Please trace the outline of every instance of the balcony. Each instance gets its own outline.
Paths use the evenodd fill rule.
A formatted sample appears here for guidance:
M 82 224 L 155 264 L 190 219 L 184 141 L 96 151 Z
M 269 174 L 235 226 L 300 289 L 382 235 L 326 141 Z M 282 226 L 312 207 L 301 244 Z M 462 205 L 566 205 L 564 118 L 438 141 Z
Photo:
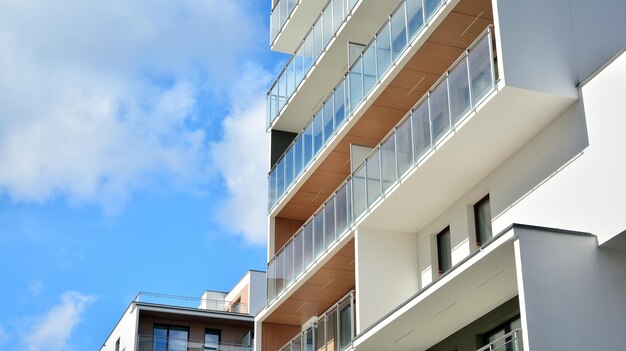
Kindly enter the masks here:
M 303 351 L 307 350 L 330 351 L 343 351 L 351 348 L 353 339 L 355 335 L 355 324 L 354 291 L 352 291 L 333 306 L 323 313 L 313 325 L 300 333 L 285 345 L 278 350 L 281 351 Z
M 267 110 L 267 127 L 270 128 L 276 119 L 280 115 L 283 108 L 287 102 L 296 91 L 303 80 L 308 74 L 312 67 L 314 67 L 321 54 L 325 52 L 331 40 L 336 36 L 337 32 L 357 3 L 357 0 L 329 0 L 322 12 L 311 27 L 305 37 L 300 43 L 294 54 L 283 69 L 267 94 L 266 98 Z M 295 0 L 282 0 L 281 3 L 288 2 L 295 2 Z
M 386 194 L 429 155 L 441 141 L 462 125 L 464 120 L 474 112 L 496 89 L 496 73 L 494 65 L 493 35 L 490 26 L 463 54 L 415 107 L 400 122 L 366 159 L 331 196 L 323 205 L 283 247 L 268 264 L 268 305 L 312 267 L 318 258 L 349 234 L 354 225 L 384 198 Z
M 268 208 L 271 213 L 286 194 L 302 177 L 305 171 L 322 152 L 329 143 L 365 101 L 369 99 L 374 90 L 401 60 L 406 60 L 405 53 L 413 49 L 424 30 L 433 26 L 438 13 L 444 5 L 444 1 L 434 0 L 403 0 L 363 51 L 360 56 L 332 91 L 312 119 L 294 140 L 270 171 L 268 178 Z M 287 87 L 285 82 L 285 96 Z
M 487 345 L 477 350 L 478 351 L 523 351 L 522 343 L 521 334 L 521 329 L 516 329 L 493 341 Z
M 248 308 L 247 304 L 222 300 L 178 296 L 144 292 L 140 292 L 135 298 L 134 302 L 148 304 L 159 305 L 182 308 L 203 310 L 238 313 L 243 314 L 248 314 Z
M 251 346 L 247 346 L 235 344 L 229 344 L 190 340 L 181 338 L 161 337 L 149 335 L 138 335 L 136 349 L 139 351 L 201 351 L 250 351 L 254 350 Z

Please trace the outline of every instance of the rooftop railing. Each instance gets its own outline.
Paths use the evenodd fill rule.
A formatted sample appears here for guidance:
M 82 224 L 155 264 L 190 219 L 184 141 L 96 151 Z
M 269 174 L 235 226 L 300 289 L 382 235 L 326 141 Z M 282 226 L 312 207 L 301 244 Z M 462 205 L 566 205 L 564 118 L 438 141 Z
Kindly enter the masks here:
M 205 310 L 228 312 L 241 313 L 248 314 L 248 308 L 247 304 L 216 299 L 209 299 L 171 295 L 152 293 L 144 292 L 140 292 L 136 297 L 134 301 L 137 302 L 162 305 L 169 306 Z
M 478 351 L 523 351 L 522 341 L 521 336 L 521 329 L 516 329 L 493 341 L 487 345 L 477 350 Z
M 477 107 L 496 87 L 496 77 L 491 27 L 488 27 L 415 106 L 396 126 L 316 212 L 276 254 L 268 264 L 267 272 L 268 304 L 295 282 L 304 273 L 327 251 L 349 232 L 356 221 L 380 201 L 389 190 L 412 169 L 418 166 L 425 156 L 434 150 L 435 146 Z
M 354 291 L 351 291 L 323 314 L 313 324 L 313 325 L 300 333 L 286 344 L 278 351 L 300 351 L 308 350 L 331 351 L 341 351 L 349 349 L 352 345 L 355 334 L 355 326 Z
M 387 72 L 410 46 L 411 42 L 424 30 L 429 27 L 430 20 L 444 4 L 444 0 L 403 0 L 363 51 L 338 84 L 309 123 L 290 145 L 269 172 L 268 179 L 268 210 L 270 211 L 293 185 L 304 171 L 317 156 L 328 142 L 380 81 Z M 276 106 L 278 110 L 281 103 L 277 97 Z M 284 95 L 287 96 L 287 83 L 285 83 Z
M 137 342 L 137 350 L 140 351 L 202 351 L 251 351 L 254 349 L 250 346 L 246 346 L 237 344 L 217 343 L 205 341 L 191 340 L 180 338 L 164 337 L 149 335 L 138 335 Z
M 267 111 L 267 127 L 269 128 L 280 113 L 285 104 L 294 93 L 304 78 L 320 56 L 325 51 L 331 39 L 335 37 L 338 30 L 352 11 L 358 0 L 329 0 L 320 14 L 302 41 L 269 90 L 266 97 Z

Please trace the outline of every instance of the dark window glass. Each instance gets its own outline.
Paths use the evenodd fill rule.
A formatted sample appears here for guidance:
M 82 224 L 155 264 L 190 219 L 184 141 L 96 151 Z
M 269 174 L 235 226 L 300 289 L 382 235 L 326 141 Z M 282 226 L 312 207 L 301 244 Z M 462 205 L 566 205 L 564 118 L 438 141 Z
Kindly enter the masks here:
M 204 346 L 204 350 L 217 350 L 219 349 L 220 337 L 220 331 L 218 330 L 210 329 L 206 329 L 205 334 Z
M 474 206 L 474 214 L 477 245 L 483 245 L 491 239 L 492 235 L 491 217 L 490 202 L 489 195 L 487 195 L 477 203 Z
M 437 235 L 437 244 L 438 262 L 438 266 L 440 274 L 447 272 L 452 266 L 451 253 L 451 247 L 450 230 L 448 226 L 446 229 L 445 229 Z
M 153 351 L 187 351 L 189 330 L 187 327 L 160 325 L 155 325 L 153 329 Z

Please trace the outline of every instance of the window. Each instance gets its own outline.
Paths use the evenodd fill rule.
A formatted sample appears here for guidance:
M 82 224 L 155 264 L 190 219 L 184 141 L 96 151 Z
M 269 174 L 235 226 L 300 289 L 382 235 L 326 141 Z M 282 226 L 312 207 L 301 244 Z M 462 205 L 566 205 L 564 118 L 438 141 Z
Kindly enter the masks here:
M 512 351 L 523 351 L 523 346 L 521 338 L 519 338 L 520 333 L 508 335 L 505 339 L 505 336 L 513 331 L 521 329 L 521 323 L 520 316 L 518 316 L 485 333 L 482 338 L 484 346 L 491 344 L 493 350 Z
M 478 246 L 482 246 L 490 240 L 492 236 L 491 217 L 490 202 L 489 195 L 487 195 L 474 205 L 474 213 L 476 236 L 476 241 Z
M 447 227 L 437 235 L 437 245 L 438 263 L 439 273 L 442 274 L 448 271 L 452 267 L 451 250 L 450 228 Z
M 160 325 L 155 325 L 153 333 L 154 338 L 153 341 L 153 351 L 187 351 L 188 342 L 189 328 L 187 327 Z
M 205 331 L 204 350 L 218 350 L 219 348 L 220 338 L 221 334 L 220 330 L 212 329 L 206 329 Z
M 120 338 L 118 338 L 115 344 L 115 351 L 120 351 Z

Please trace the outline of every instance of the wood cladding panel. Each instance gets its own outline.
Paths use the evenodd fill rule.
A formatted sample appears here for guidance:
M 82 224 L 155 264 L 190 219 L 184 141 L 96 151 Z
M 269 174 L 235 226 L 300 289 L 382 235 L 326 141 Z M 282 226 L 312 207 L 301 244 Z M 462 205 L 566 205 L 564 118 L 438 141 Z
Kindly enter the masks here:
M 285 218 L 276 217 L 275 220 L 275 229 L 274 252 L 277 252 L 294 234 L 304 223 L 305 221 Z
M 317 210 L 350 174 L 349 163 L 343 161 L 350 151 L 350 144 L 372 147 L 378 145 L 389 132 L 426 93 L 454 62 L 485 29 L 488 25 L 493 24 L 493 14 L 490 0 L 461 0 L 399 72 L 368 109 L 319 166 L 278 214 L 280 217 L 306 220 Z M 299 191 L 305 194 L 299 196 Z
M 289 325 L 273 323 L 264 322 L 262 325 L 262 350 L 267 351 L 275 351 L 286 344 L 289 341 L 297 334 L 301 331 L 300 325 Z

